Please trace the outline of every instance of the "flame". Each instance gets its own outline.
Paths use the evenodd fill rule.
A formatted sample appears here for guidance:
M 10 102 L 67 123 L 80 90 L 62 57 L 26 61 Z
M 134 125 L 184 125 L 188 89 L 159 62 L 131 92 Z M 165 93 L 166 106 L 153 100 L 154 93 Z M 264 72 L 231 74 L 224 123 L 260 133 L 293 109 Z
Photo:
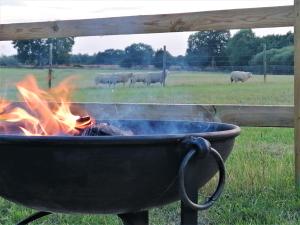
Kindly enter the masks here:
M 11 107 L 12 104 L 7 100 L 0 98 L 0 126 L 4 131 L 3 127 L 6 128 L 5 124 L 13 124 L 18 127 L 24 135 L 36 136 L 40 136 L 64 134 L 76 135 L 83 129 L 92 124 L 95 121 L 89 117 L 83 117 L 83 119 L 78 115 L 74 115 L 71 111 L 71 105 L 70 101 L 71 91 L 75 88 L 72 84 L 74 77 L 70 77 L 64 80 L 57 86 L 48 91 L 39 88 L 35 78 L 33 75 L 29 75 L 23 80 L 19 82 L 16 86 L 24 106 L 25 107 Z
M 5 110 L 10 104 L 8 101 L 2 98 L 0 98 L 0 114 L 4 112 Z

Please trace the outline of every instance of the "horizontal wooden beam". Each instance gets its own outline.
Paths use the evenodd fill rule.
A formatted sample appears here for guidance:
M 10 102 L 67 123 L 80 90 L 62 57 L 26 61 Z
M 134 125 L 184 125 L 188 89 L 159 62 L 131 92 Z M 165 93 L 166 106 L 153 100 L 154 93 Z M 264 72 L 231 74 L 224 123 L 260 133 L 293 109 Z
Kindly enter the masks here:
M 244 105 L 210 105 L 188 104 L 110 104 L 88 103 L 76 103 L 74 108 L 81 107 L 85 108 L 91 115 L 98 119 L 139 119 L 162 120 L 180 120 L 203 121 L 218 121 L 236 124 L 242 126 L 267 127 L 294 127 L 294 121 L 293 114 L 294 106 L 266 106 Z
M 246 9 L 221 10 L 215 11 L 184 13 L 171 14 L 151 15 L 104 18 L 93 19 L 69 20 L 45 22 L 6 24 L 0 24 L 0 41 L 7 40 L 33 39 L 53 37 L 65 37 L 109 35 L 132 34 L 158 33 L 171 32 L 194 31 L 251 28 L 276 27 L 294 26 L 294 6 L 280 6 L 278 7 L 250 8 Z

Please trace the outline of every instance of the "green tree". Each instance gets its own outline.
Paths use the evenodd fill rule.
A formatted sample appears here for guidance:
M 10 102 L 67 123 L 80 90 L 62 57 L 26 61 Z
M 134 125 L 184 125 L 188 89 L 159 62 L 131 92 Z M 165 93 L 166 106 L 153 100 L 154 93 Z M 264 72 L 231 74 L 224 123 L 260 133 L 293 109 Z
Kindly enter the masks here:
M 228 30 L 222 31 L 216 31 L 204 31 L 198 32 L 189 36 L 188 41 L 188 47 L 186 53 L 186 59 L 187 63 L 191 66 L 205 67 L 211 65 L 211 66 L 218 65 L 223 65 L 226 61 L 226 55 L 225 50 L 228 42 L 230 38 L 230 33 Z
M 0 66 L 4 66 L 13 67 L 19 66 L 19 63 L 16 57 L 17 56 L 7 56 L 4 55 L 0 56 Z
M 266 51 L 267 65 L 267 69 L 268 73 L 279 74 L 292 74 L 293 72 L 294 58 L 294 46 L 289 46 L 278 49 L 279 48 L 276 48 L 270 49 Z M 262 73 L 262 68 L 263 62 L 264 52 L 260 52 L 253 57 L 250 62 L 250 65 L 255 66 L 259 69 L 261 69 L 261 71 L 257 71 Z
M 140 66 L 146 66 L 151 64 L 154 53 L 154 52 L 151 46 L 141 43 L 137 43 L 139 44 L 133 44 L 125 48 L 125 57 L 121 64 L 121 65 L 125 67 Z
M 70 37 L 66 38 L 59 38 L 47 39 L 46 42 L 46 48 L 49 49 L 49 46 L 52 41 L 53 47 L 53 64 L 62 64 L 67 63 L 69 62 L 70 54 L 70 53 L 75 42 L 74 43 L 74 38 Z M 47 53 L 46 57 L 48 57 L 49 51 L 46 51 Z
M 153 61 L 154 62 L 152 62 L 155 67 L 158 68 L 163 68 L 163 60 L 164 50 L 162 49 L 157 50 L 154 54 Z M 173 56 L 167 51 L 166 52 L 166 64 L 167 68 L 172 64 L 173 60 Z
M 173 57 L 172 64 L 173 65 L 180 66 L 182 67 L 186 65 L 186 61 L 185 56 L 181 55 L 177 55 L 179 56 Z
M 82 64 L 88 65 L 95 64 L 96 60 L 96 55 L 81 54 L 77 54 L 75 55 L 71 55 L 69 61 L 70 63 L 79 65 Z
M 275 34 L 265 36 L 261 38 L 261 43 L 266 43 L 267 47 L 267 49 L 277 49 L 282 48 L 288 46 L 290 46 L 294 44 L 294 34 L 291 32 L 286 33 L 288 34 L 282 35 L 273 35 Z
M 39 39 L 35 40 L 23 40 L 13 41 L 14 48 L 18 49 L 17 50 L 17 56 L 18 60 L 22 63 L 29 64 L 39 65 L 43 64 L 43 58 L 47 55 L 47 51 L 45 43 L 45 40 Z
M 58 64 L 67 63 L 69 59 L 71 50 L 74 43 L 74 38 L 69 38 L 59 38 L 47 39 L 25 40 L 21 40 L 13 41 L 14 48 L 18 49 L 17 50 L 17 56 L 18 60 L 22 63 L 28 64 L 32 64 L 40 66 L 44 65 L 48 63 L 49 53 L 49 46 L 52 41 L 53 45 L 53 63 Z
M 251 58 L 256 54 L 262 50 L 262 48 L 260 40 L 255 35 L 252 31 L 251 29 L 245 29 L 238 32 L 232 37 L 228 43 L 227 52 L 231 66 L 243 66 L 248 65 Z
M 103 52 L 98 52 L 95 59 L 97 64 L 118 65 L 124 60 L 125 54 L 126 53 L 122 50 L 116 49 L 108 49 Z

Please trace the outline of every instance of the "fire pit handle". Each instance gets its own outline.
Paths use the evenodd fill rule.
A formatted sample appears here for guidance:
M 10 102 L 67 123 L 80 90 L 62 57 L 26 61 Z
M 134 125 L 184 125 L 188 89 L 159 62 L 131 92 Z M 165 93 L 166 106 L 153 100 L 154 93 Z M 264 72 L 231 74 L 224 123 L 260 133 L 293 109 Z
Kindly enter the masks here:
M 186 205 L 195 210 L 205 210 L 211 207 L 214 203 L 220 196 L 223 190 L 225 183 L 225 168 L 223 160 L 221 156 L 215 149 L 211 147 L 210 142 L 205 139 L 200 137 L 198 138 L 193 138 L 186 142 L 186 146 L 190 149 L 188 153 L 185 156 L 180 166 L 179 173 L 179 188 L 181 199 Z M 196 155 L 203 158 L 208 155 L 212 155 L 216 162 L 218 166 L 219 172 L 219 179 L 217 187 L 213 194 L 201 205 L 196 203 L 192 202 L 187 193 L 185 185 L 185 171 L 187 166 L 192 158 Z

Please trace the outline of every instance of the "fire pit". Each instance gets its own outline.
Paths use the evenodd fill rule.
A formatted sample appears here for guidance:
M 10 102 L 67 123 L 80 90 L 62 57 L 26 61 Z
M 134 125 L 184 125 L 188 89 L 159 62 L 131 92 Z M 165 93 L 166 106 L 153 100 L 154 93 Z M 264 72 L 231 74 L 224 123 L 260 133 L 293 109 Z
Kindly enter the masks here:
M 181 221 L 182 225 L 197 225 L 197 210 L 208 209 L 221 194 L 225 181 L 225 171 L 223 160 L 227 158 L 234 144 L 234 139 L 240 132 L 239 127 L 232 125 L 219 123 L 180 121 L 118 120 L 98 121 L 83 109 L 72 109 L 71 92 L 73 78 L 67 78 L 56 87 L 46 90 L 41 89 L 33 76 L 29 76 L 16 85 L 21 97 L 21 102 L 16 104 L 0 98 L 0 196 L 9 200 L 40 211 L 19 223 L 19 225 L 27 224 L 51 213 L 75 213 L 116 214 L 121 218 L 125 225 L 148 225 L 148 209 L 170 203 L 178 200 L 182 201 Z M 219 180 L 216 190 L 204 204 L 200 205 L 197 202 L 198 189 L 208 182 L 219 170 Z
M 118 214 L 125 224 L 136 225 L 148 224 L 148 209 L 170 203 L 178 200 L 182 200 L 182 214 L 181 223 L 185 225 L 192 225 L 197 224 L 197 210 L 205 209 L 211 206 L 220 195 L 225 181 L 225 172 L 223 162 L 227 157 L 232 149 L 235 137 L 239 134 L 240 130 L 238 126 L 220 123 L 180 121 L 162 121 L 125 120 L 121 121 L 109 121 L 109 123 L 119 128 L 133 131 L 133 136 L 30 136 L 0 135 L 0 195 L 9 200 L 40 211 L 41 211 L 18 224 L 26 224 L 36 219 L 51 213 L 102 213 Z M 220 170 L 219 182 L 217 189 L 204 205 L 197 205 L 197 191 L 215 175 Z

